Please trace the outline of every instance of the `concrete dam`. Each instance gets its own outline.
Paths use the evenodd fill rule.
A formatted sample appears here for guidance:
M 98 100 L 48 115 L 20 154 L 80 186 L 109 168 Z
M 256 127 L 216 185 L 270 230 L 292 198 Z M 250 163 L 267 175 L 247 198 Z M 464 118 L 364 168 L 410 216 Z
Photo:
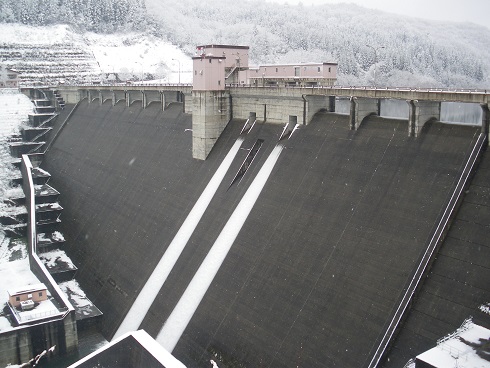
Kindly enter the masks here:
M 66 251 L 78 266 L 77 278 L 92 301 L 104 312 L 100 330 L 110 340 L 117 332 L 143 289 L 151 289 L 155 297 L 140 301 L 148 306 L 135 312 L 141 320 L 138 327 L 146 330 L 188 367 L 208 367 L 212 358 L 227 367 L 369 367 L 377 350 L 452 195 L 482 128 L 428 122 L 417 138 L 407 136 L 407 121 L 369 116 L 357 130 L 351 130 L 348 116 L 322 111 L 313 116 L 312 123 L 284 131 L 283 125 L 258 122 L 252 126 L 243 119 L 231 119 L 205 161 L 192 159 L 192 115 L 183 112 L 182 103 L 171 103 L 163 112 L 158 101 L 143 109 L 139 104 L 88 103 L 86 98 L 75 107 L 72 114 L 44 157 L 43 168 L 50 172 L 64 209 L 61 227 L 67 239 Z M 436 339 L 454 330 L 490 296 L 488 258 L 488 159 L 485 155 L 429 275 L 378 367 L 402 367 L 407 360 L 435 345 Z M 157 269 L 171 252 L 175 261 Z M 159 282 L 145 286 L 148 280 L 160 277 Z

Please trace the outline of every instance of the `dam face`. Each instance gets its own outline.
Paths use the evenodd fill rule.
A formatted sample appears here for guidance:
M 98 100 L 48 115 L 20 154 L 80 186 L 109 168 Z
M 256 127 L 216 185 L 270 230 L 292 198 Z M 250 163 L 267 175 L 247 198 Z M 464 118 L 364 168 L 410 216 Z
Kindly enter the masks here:
M 407 137 L 407 121 L 369 117 L 357 131 L 349 130 L 349 117 L 319 112 L 309 125 L 299 127 L 290 138 L 281 141 L 282 149 L 262 190 L 197 308 L 172 353 L 189 367 L 209 366 L 209 360 L 219 357 L 224 366 L 251 366 L 362 367 L 367 365 L 425 247 L 459 176 L 462 167 L 479 133 L 479 128 L 435 123 L 427 124 L 418 138 Z M 44 159 L 44 168 L 50 172 L 65 210 L 61 226 L 67 240 L 67 252 L 79 268 L 77 278 L 89 297 L 104 313 L 101 329 L 107 338 L 112 337 L 170 243 L 219 166 L 239 137 L 245 120 L 231 120 L 204 162 L 192 158 L 191 115 L 181 113 L 181 104 L 172 104 L 163 112 L 156 103 L 143 110 L 137 105 L 87 103 L 82 101 Z M 243 142 L 195 229 L 144 318 L 141 327 L 154 337 L 158 335 L 213 245 L 266 161 L 277 146 L 283 126 L 258 123 L 243 137 Z M 239 182 L 233 180 L 259 139 L 261 144 Z

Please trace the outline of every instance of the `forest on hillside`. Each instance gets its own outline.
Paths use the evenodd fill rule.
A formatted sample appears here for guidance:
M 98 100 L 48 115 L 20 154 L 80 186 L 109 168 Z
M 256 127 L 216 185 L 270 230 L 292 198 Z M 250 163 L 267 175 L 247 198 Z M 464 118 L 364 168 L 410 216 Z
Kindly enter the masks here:
M 482 87 L 489 85 L 490 59 L 490 29 L 472 24 L 433 22 L 366 9 L 352 4 L 342 4 L 315 6 L 303 6 L 279 5 L 261 1 L 230 2 L 225 0 L 183 0 L 177 3 L 167 0 L 147 0 L 147 8 L 158 20 L 164 35 L 174 43 L 185 49 L 192 50 L 196 44 L 217 43 L 250 45 L 250 58 L 257 63 L 315 61 L 334 61 L 339 63 L 339 83 L 346 85 L 372 85 L 376 66 L 377 84 L 381 86 Z
M 138 31 L 156 36 L 178 46 L 190 56 L 194 53 L 196 45 L 213 43 L 249 45 L 251 63 L 287 63 L 332 61 L 339 63 L 339 85 L 370 85 L 418 87 L 485 88 L 490 85 L 490 29 L 468 23 L 434 22 L 401 16 L 363 8 L 352 4 L 342 4 L 315 6 L 291 5 L 280 5 L 262 1 L 245 0 L 238 3 L 224 0 L 4 0 L 0 4 L 0 23 L 20 23 L 38 26 L 54 24 L 70 24 L 81 33 L 87 31 L 106 33 Z
M 81 31 L 91 31 L 103 33 L 109 33 L 119 31 L 132 31 L 137 30 L 142 31 L 146 29 L 148 25 L 145 4 L 144 0 L 1 0 L 0 5 L 0 23 L 19 23 L 36 26 L 43 26 L 55 24 L 68 24 L 77 28 Z

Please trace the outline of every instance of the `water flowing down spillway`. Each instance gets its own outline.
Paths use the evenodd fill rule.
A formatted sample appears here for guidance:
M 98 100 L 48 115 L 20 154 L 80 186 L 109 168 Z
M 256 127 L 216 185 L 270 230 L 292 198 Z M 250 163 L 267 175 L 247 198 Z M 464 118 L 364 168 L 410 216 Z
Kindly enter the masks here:
M 116 332 L 113 338 L 119 337 L 125 333 L 137 330 L 144 318 L 182 252 L 221 183 L 243 142 L 243 138 L 238 138 L 211 179 L 199 198 L 191 210 L 157 265 L 128 312 L 126 316 Z
M 284 147 L 280 143 L 273 150 L 258 173 L 254 180 L 232 214 L 189 284 L 184 293 L 157 336 L 156 340 L 169 351 L 173 350 L 198 307 L 201 301 L 212 282 L 258 198 L 272 171 Z
M 444 122 L 455 123 L 459 123 L 473 125 L 481 125 L 482 121 L 482 109 L 478 104 L 470 103 L 441 102 L 441 115 L 440 120 Z

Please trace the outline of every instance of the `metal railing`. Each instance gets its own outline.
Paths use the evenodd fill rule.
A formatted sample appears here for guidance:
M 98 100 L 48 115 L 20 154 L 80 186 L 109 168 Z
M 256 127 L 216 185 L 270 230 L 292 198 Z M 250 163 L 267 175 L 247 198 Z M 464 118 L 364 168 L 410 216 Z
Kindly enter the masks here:
M 443 238 L 454 211 L 459 202 L 461 196 L 485 143 L 487 139 L 485 134 L 480 134 L 465 165 L 454 190 L 429 243 L 399 304 L 376 350 L 373 355 L 368 367 L 372 368 L 376 367 L 385 352 L 407 309 L 419 285 L 433 258 L 434 253 L 438 245 Z
M 490 90 L 484 89 L 466 89 L 462 88 L 458 89 L 454 88 L 428 88 L 406 87 L 384 87 L 362 86 L 353 86 L 331 85 L 296 86 L 294 85 L 270 85 L 248 84 L 226 84 L 227 87 L 238 88 L 250 88 L 273 89 L 283 88 L 292 89 L 326 90 L 343 90 L 366 91 L 378 91 L 409 92 L 426 92 L 430 93 L 432 92 L 445 93 L 484 94 L 490 94 Z
M 445 342 L 455 337 L 460 335 L 461 333 L 467 331 L 473 324 L 471 315 L 469 318 L 467 318 L 457 330 L 437 340 L 437 345 L 443 344 Z
M 48 289 L 58 302 L 65 306 L 68 310 L 67 314 L 75 309 L 74 308 L 69 300 L 59 287 L 45 266 L 37 255 L 37 233 L 36 224 L 35 201 L 35 194 L 33 180 L 31 170 L 32 172 L 33 167 L 28 156 L 24 154 L 22 157 L 22 163 L 21 168 L 23 180 L 23 189 L 26 199 L 26 206 L 28 214 L 28 220 L 27 224 L 28 228 L 27 238 L 29 258 L 30 269 L 40 280 L 40 281 L 45 283 Z
M 31 321 L 45 319 L 56 315 L 59 319 L 63 319 L 69 311 L 69 308 L 65 307 L 48 310 L 43 312 L 35 313 L 24 313 L 20 312 L 14 307 L 9 303 L 10 309 L 14 315 L 18 323 L 25 323 Z

